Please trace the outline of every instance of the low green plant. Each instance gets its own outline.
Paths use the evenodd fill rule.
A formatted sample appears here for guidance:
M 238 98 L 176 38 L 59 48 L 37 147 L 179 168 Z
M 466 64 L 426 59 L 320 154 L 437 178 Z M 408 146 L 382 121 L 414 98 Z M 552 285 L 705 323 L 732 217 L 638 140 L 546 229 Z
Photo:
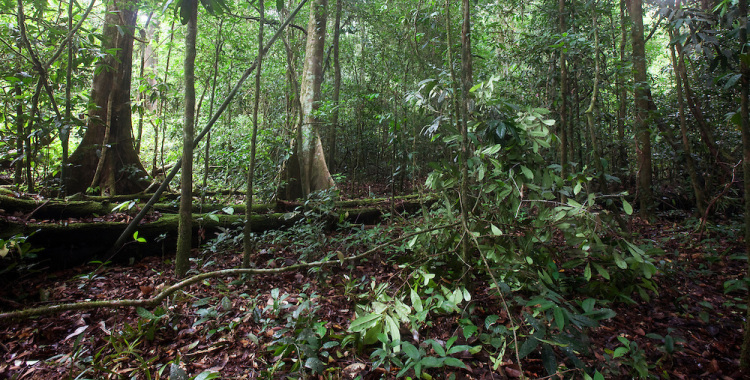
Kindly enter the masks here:
M 309 370 L 319 375 L 325 371 L 325 366 L 320 357 L 327 359 L 331 355 L 330 350 L 340 345 L 339 341 L 330 339 L 328 330 L 325 326 L 325 322 L 315 316 L 319 308 L 318 300 L 319 296 L 314 293 L 307 295 L 303 293 L 299 295 L 298 302 L 294 304 L 285 301 L 289 298 L 287 294 L 281 295 L 278 289 L 274 289 L 271 293 L 272 303 L 266 307 L 264 313 L 275 317 L 272 322 L 269 318 L 262 322 L 269 327 L 273 322 L 280 324 L 281 328 L 274 332 L 272 341 L 267 348 L 277 360 L 270 375 L 284 365 L 284 359 L 292 363 L 288 372 L 303 375 Z
M 36 264 L 33 260 L 37 258 L 37 253 L 43 249 L 33 247 L 28 241 L 35 233 L 35 231 L 27 235 L 19 234 L 14 235 L 6 239 L 0 239 L 0 265 L 2 265 L 2 269 L 0 269 L 0 275 L 16 270 L 21 271 L 28 271 L 32 270 Z
M 438 341 L 431 339 L 427 340 L 418 346 L 415 346 L 408 342 L 402 342 L 401 347 L 402 351 L 407 358 L 402 369 L 397 375 L 397 377 L 404 376 L 408 371 L 413 369 L 416 378 L 420 378 L 423 370 L 430 368 L 439 368 L 448 366 L 458 368 L 466 368 L 465 364 L 459 359 L 451 356 L 458 353 L 471 350 L 471 347 L 467 345 L 455 345 L 458 338 L 454 336 L 444 342 L 444 346 Z M 426 349 L 431 348 L 435 355 L 428 355 Z
M 651 377 L 649 371 L 653 366 L 648 363 L 645 356 L 645 351 L 634 341 L 632 341 L 623 336 L 618 336 L 617 339 L 623 345 L 613 350 L 606 349 L 605 351 L 612 359 L 616 359 L 623 364 L 631 369 L 630 374 L 641 379 L 647 379 Z
M 122 330 L 114 331 L 105 338 L 106 343 L 94 356 L 92 362 L 92 366 L 96 372 L 107 374 L 109 378 L 121 378 L 125 377 L 133 379 L 142 378 L 150 379 L 154 378 L 154 364 L 157 359 L 157 356 L 149 357 L 142 347 L 144 339 L 145 331 L 144 324 L 139 320 L 136 325 L 126 324 Z

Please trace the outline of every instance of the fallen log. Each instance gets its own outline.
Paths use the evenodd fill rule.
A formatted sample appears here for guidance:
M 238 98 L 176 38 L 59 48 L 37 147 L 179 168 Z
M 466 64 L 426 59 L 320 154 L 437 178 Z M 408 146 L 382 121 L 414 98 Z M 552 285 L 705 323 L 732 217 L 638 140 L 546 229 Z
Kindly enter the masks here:
M 123 206 L 119 212 L 134 213 L 143 206 L 137 202 L 140 198 L 128 198 L 123 201 L 119 198 L 95 197 L 80 197 L 73 200 L 44 199 L 42 200 L 21 198 L 6 194 L 0 194 L 0 209 L 7 214 L 13 214 L 20 213 L 24 219 L 44 219 L 61 220 L 71 218 L 80 218 L 105 215 L 114 212 L 118 206 Z M 343 201 L 334 202 L 334 209 L 364 207 L 390 208 L 391 198 L 376 198 L 370 199 Z M 219 204 L 209 203 L 205 204 L 195 203 L 192 207 L 192 213 L 222 212 L 229 207 L 233 214 L 244 214 L 246 210 L 245 204 Z M 253 213 L 286 212 L 292 212 L 304 208 L 303 204 L 295 202 L 279 202 L 267 204 L 253 205 Z M 419 208 L 421 203 L 418 194 L 392 198 L 397 212 L 414 212 Z M 163 213 L 177 213 L 179 205 L 171 203 L 158 203 L 153 206 L 153 210 Z M 132 204 L 126 204 L 130 201 L 136 202 Z M 421 202 L 432 202 L 429 199 Z
M 41 249 L 36 259 L 48 267 L 71 267 L 93 259 L 109 259 L 107 252 L 114 242 L 126 228 L 130 219 L 121 222 L 103 221 L 95 221 L 83 223 L 70 223 L 66 220 L 48 223 L 16 221 L 0 217 L 0 239 L 8 239 L 12 237 L 27 237 L 26 241 L 31 247 Z M 299 211 L 283 213 L 252 214 L 252 230 L 257 233 L 289 227 L 307 217 L 312 217 L 324 220 L 329 228 L 334 228 L 339 222 L 344 221 L 355 224 L 375 224 L 390 208 L 382 207 L 370 207 L 366 208 L 347 208 L 320 214 L 305 214 Z M 118 260 L 155 255 L 172 254 L 175 248 L 178 226 L 178 216 L 174 214 L 165 214 L 153 222 L 139 224 L 136 230 L 138 238 L 145 239 L 145 243 L 139 243 L 133 236 L 115 255 Z M 239 228 L 244 224 L 245 216 L 241 214 L 228 215 L 211 213 L 193 214 L 193 238 L 194 246 L 212 238 L 214 234 L 224 229 Z M 408 208 L 418 208 L 419 204 L 402 202 L 397 209 L 404 212 Z

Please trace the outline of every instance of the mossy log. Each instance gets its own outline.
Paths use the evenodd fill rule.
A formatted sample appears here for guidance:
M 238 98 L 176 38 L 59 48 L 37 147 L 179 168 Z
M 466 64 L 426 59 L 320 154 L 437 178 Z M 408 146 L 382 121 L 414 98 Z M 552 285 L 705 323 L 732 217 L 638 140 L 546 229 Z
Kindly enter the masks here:
M 45 200 L 22 199 L 13 196 L 0 194 L 0 208 L 8 214 L 21 213 L 25 219 L 42 219 L 59 220 L 71 218 L 81 218 L 112 213 L 115 207 L 129 200 L 148 199 L 144 198 L 134 198 L 125 200 L 105 197 L 87 197 L 64 200 L 51 199 Z M 390 208 L 391 198 L 375 198 L 371 199 L 344 201 L 334 202 L 335 209 L 366 207 L 386 209 Z M 259 204 L 253 206 L 253 213 L 286 212 L 292 212 L 302 208 L 302 204 L 295 202 L 278 202 L 269 204 Z M 245 214 L 245 204 L 203 204 L 195 203 L 192 208 L 192 213 L 201 213 L 220 212 L 231 206 L 233 214 Z M 431 199 L 420 201 L 419 196 L 404 196 L 392 198 L 396 212 L 415 212 L 423 202 L 431 203 Z M 178 205 L 173 203 L 158 203 L 152 208 L 156 211 L 163 213 L 178 213 Z M 135 206 L 131 209 L 125 208 L 119 212 L 129 213 L 141 206 Z
M 36 256 L 49 267 L 71 267 L 95 258 L 107 258 L 108 252 L 117 238 L 127 226 L 126 222 L 53 223 L 15 223 L 0 219 L 0 238 L 6 239 L 15 235 L 28 237 L 27 241 L 33 248 L 42 249 Z M 178 216 L 174 214 L 165 214 L 156 221 L 139 225 L 137 230 L 138 238 L 146 239 L 146 243 L 139 243 L 134 239 L 123 247 L 116 255 L 118 259 L 163 254 L 173 252 L 176 241 L 178 226 Z M 200 236 L 202 242 L 213 237 L 215 232 L 222 228 L 230 228 L 234 226 L 241 226 L 244 222 L 244 215 L 220 215 L 194 214 L 193 233 L 194 245 L 198 244 Z M 287 227 L 301 219 L 302 215 L 277 213 L 253 215 L 253 229 L 258 232 Z
M 52 223 L 20 223 L 0 218 L 0 239 L 7 239 L 13 236 L 28 236 L 27 242 L 34 248 L 43 249 L 36 256 L 49 267 L 71 267 L 95 258 L 107 258 L 108 251 L 127 226 L 128 222 L 104 222 L 70 223 L 63 221 Z M 165 214 L 155 221 L 139 225 L 137 229 L 138 237 L 145 239 L 146 243 L 139 243 L 134 239 L 125 245 L 115 258 L 120 259 L 172 253 L 175 247 L 178 227 L 178 216 L 174 214 Z M 222 229 L 241 228 L 246 216 L 239 214 L 230 215 L 214 214 L 194 214 L 193 230 L 194 246 L 212 238 Z M 326 214 L 323 218 L 329 227 L 333 227 L 341 220 L 357 224 L 369 224 L 378 221 L 388 209 L 371 207 L 342 209 Z M 289 227 L 295 223 L 304 219 L 305 215 L 300 212 L 257 214 L 252 215 L 253 232 L 261 232 Z

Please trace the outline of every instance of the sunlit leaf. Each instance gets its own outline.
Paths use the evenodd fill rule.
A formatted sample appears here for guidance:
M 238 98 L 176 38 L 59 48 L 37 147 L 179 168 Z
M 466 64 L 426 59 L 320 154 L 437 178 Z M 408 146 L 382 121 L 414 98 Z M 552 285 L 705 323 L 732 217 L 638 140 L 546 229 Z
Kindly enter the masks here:
M 633 209 L 629 202 L 627 200 L 623 199 L 623 209 L 627 215 L 632 215 L 633 211 Z

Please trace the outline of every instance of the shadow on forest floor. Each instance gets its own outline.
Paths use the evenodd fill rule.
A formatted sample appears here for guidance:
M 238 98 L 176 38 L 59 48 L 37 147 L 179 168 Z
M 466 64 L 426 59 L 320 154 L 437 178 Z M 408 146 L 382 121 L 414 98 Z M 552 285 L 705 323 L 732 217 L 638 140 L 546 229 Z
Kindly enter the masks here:
M 373 366 L 372 348 L 361 347 L 346 338 L 361 293 L 367 295 L 376 284 L 389 283 L 389 290 L 404 287 L 413 267 L 401 264 L 413 258 L 393 252 L 381 252 L 354 265 L 266 276 L 213 278 L 187 288 L 155 310 L 101 309 L 84 312 L 69 312 L 17 322 L 0 321 L 0 378 L 46 379 L 72 377 L 93 378 L 146 377 L 168 379 L 171 363 L 178 363 L 187 373 L 216 372 L 223 378 L 280 378 L 319 365 L 308 358 L 320 358 L 321 378 L 392 378 L 399 369 Z M 586 364 L 599 369 L 607 378 L 632 378 L 645 368 L 658 378 L 695 379 L 736 379 L 744 316 L 744 287 L 725 294 L 725 286 L 742 285 L 746 264 L 737 230 L 727 225 L 714 225 L 700 242 L 683 221 L 664 216 L 650 224 L 635 218 L 631 225 L 634 232 L 666 253 L 656 259 L 659 273 L 655 278 L 659 292 L 648 300 L 637 298 L 635 304 L 613 303 L 608 306 L 618 314 L 589 333 L 591 353 L 583 358 Z M 146 298 L 175 281 L 171 257 L 148 257 L 130 266 L 113 266 L 97 276 L 90 276 L 96 264 L 36 275 L 29 273 L 0 287 L 0 308 L 4 310 L 55 303 L 124 298 Z M 352 231 L 372 230 L 370 235 L 383 239 L 398 235 L 398 226 L 370 227 L 334 232 L 320 238 L 321 245 L 295 245 L 278 238 L 266 240 L 259 245 L 255 266 L 274 268 L 313 258 L 300 255 L 323 257 L 341 249 Z M 428 371 L 434 378 L 496 379 L 520 377 L 520 367 L 530 379 L 547 376 L 539 353 L 531 353 L 518 367 L 510 346 L 501 362 L 495 364 L 486 350 L 456 354 L 467 368 L 435 368 Z M 212 244 L 194 252 L 193 269 L 195 273 L 240 266 L 241 254 L 233 245 Z M 472 315 L 479 327 L 489 317 L 510 327 L 508 317 L 488 282 L 476 282 L 472 297 Z M 403 331 L 403 340 L 415 338 L 445 342 L 461 330 L 457 314 L 435 314 L 419 333 Z M 347 242 L 347 255 L 367 249 L 372 241 Z M 580 372 L 559 368 L 567 377 L 581 378 Z M 514 308 L 517 320 L 524 308 Z M 611 359 L 615 352 L 623 355 Z

